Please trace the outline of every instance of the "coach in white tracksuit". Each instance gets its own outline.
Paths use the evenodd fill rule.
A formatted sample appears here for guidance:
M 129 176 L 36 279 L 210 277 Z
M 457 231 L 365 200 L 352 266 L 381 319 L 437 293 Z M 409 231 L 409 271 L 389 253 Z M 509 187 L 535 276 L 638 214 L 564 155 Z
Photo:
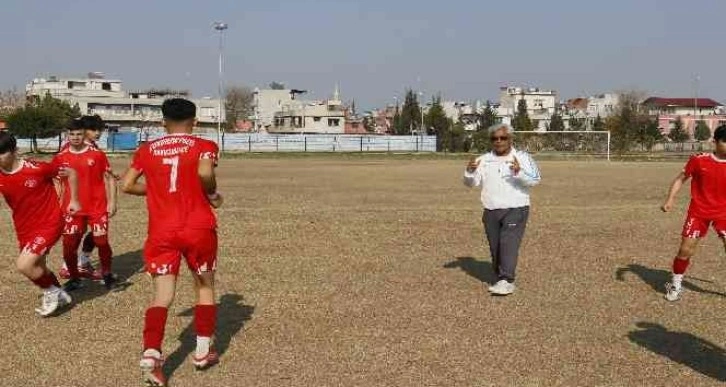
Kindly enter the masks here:
M 526 152 L 513 149 L 513 129 L 507 124 L 497 124 L 488 129 L 493 150 L 477 158 L 470 160 L 464 173 L 464 185 L 471 187 L 482 185 L 481 200 L 484 209 L 482 219 L 491 253 L 493 268 L 498 281 L 488 289 L 490 293 L 497 295 L 509 295 L 515 291 L 514 282 L 519 250 L 528 219 L 530 203 L 529 188 L 539 183 L 541 178 L 539 170 L 533 158 Z

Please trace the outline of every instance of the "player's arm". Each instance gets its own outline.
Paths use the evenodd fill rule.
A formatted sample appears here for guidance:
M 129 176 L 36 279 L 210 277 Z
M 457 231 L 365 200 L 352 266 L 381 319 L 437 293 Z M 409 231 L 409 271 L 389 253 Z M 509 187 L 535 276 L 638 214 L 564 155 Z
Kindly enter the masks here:
M 480 159 L 472 157 L 469 160 L 465 169 L 463 179 L 463 183 L 468 187 L 474 187 L 480 185 L 482 180 L 482 176 L 479 167 L 480 163 Z
M 675 199 L 678 193 L 681 189 L 683 185 L 687 182 L 690 177 L 685 171 L 681 171 L 675 178 L 672 182 L 669 190 L 668 195 L 664 203 L 661 207 L 662 212 L 667 212 L 671 210 L 675 202 Z
M 107 171 L 104 176 L 105 179 L 107 196 L 109 217 L 113 217 L 117 210 L 117 206 L 118 186 L 116 178 L 111 171 Z
M 62 203 L 65 192 L 65 188 L 63 183 L 60 178 L 57 174 L 53 179 L 54 184 L 56 192 L 60 202 Z M 51 160 L 51 166 L 55 169 L 60 170 L 61 165 L 62 163 L 57 155 Z
M 135 168 L 131 166 L 126 172 L 122 179 L 121 185 L 121 189 L 124 193 L 133 195 L 138 196 L 145 196 L 147 191 L 146 189 L 146 185 L 138 181 L 143 173 Z
M 221 195 L 217 190 L 217 186 L 215 170 L 218 158 L 218 149 L 217 145 L 211 142 L 202 142 L 202 151 L 200 154 L 198 166 L 198 175 L 204 190 L 212 207 L 218 208 L 223 204 L 223 199 Z
M 73 214 L 80 211 L 81 207 L 78 198 L 78 180 L 76 171 L 74 169 L 67 167 L 60 167 L 58 175 L 64 177 L 68 179 L 68 183 L 70 199 L 67 209 L 67 213 Z
M 108 158 L 102 151 L 100 154 L 100 162 L 104 170 L 104 176 L 103 174 L 105 188 L 107 199 L 107 211 L 109 218 L 113 217 L 117 211 L 117 207 L 118 185 L 116 176 L 113 172 Z
M 121 179 L 121 189 L 123 193 L 139 196 L 145 196 L 147 192 L 146 185 L 138 181 L 143 174 L 145 162 L 144 154 L 145 156 L 147 153 L 147 145 L 143 144 L 135 153 L 130 166 L 124 175 Z
M 534 160 L 528 153 L 520 153 L 521 160 L 514 156 L 514 166 L 516 170 L 515 178 L 519 181 L 520 184 L 527 187 L 531 187 L 537 185 L 541 181 L 541 177 L 539 169 Z
M 198 173 L 200 180 L 211 205 L 215 208 L 219 208 L 222 204 L 223 200 L 221 194 L 217 190 L 217 186 L 215 170 L 215 160 L 210 158 L 204 158 L 199 160 Z

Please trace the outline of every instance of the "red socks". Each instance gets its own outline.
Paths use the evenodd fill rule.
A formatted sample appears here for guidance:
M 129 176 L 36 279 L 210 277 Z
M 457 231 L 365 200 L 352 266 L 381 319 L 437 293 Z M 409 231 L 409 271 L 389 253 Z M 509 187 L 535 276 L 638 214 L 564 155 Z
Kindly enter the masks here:
M 112 257 L 113 253 L 109 243 L 107 235 L 103 235 L 101 236 L 94 236 L 93 239 L 95 244 L 98 249 L 98 252 L 101 269 L 102 274 L 107 274 L 111 273 L 111 267 Z
M 686 259 L 678 257 L 676 257 L 673 262 L 673 273 L 679 275 L 680 275 L 684 274 L 690 262 L 690 259 Z
M 36 279 L 31 279 L 32 282 L 37 286 L 42 289 L 46 289 L 52 286 L 60 287 L 60 284 L 57 279 L 55 275 L 51 272 L 46 272 L 40 277 Z
M 81 242 L 82 235 L 78 234 L 63 235 L 63 259 L 69 272 L 70 278 L 78 278 L 79 275 L 77 266 L 78 264 L 78 247 L 80 246 Z
M 163 307 L 151 307 L 146 310 L 143 335 L 143 346 L 144 350 L 150 349 L 161 350 L 168 313 L 168 309 Z M 197 336 L 206 337 L 213 337 L 216 327 L 216 305 L 196 305 L 194 312 L 194 322 Z
M 168 309 L 163 307 L 151 307 L 146 310 L 143 337 L 143 346 L 144 350 L 149 349 L 155 349 L 161 352 L 162 343 L 163 341 L 168 312 Z
M 196 305 L 194 312 L 194 322 L 197 336 L 206 337 L 213 337 L 216 327 L 216 305 Z

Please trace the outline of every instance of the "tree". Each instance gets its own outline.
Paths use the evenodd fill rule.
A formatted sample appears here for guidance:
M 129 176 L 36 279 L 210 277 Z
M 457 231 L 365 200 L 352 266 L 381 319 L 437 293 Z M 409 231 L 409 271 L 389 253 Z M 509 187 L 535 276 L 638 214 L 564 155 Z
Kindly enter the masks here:
M 432 104 L 428 112 L 424 118 L 425 126 L 431 130 L 437 137 L 437 150 L 439 151 L 444 150 L 442 140 L 449 130 L 450 130 L 451 124 L 444 111 L 440 96 L 437 96 L 432 99 Z
M 42 98 L 34 98 L 25 106 L 17 109 L 7 116 L 7 122 L 10 132 L 20 138 L 31 138 L 31 152 L 38 152 L 37 138 L 47 138 L 58 136 L 66 127 L 70 120 L 80 116 L 80 110 L 77 105 L 72 106 L 66 101 L 54 98 L 48 93 Z
M 468 152 L 469 143 L 464 124 L 461 122 L 453 123 L 452 119 L 448 119 L 448 126 L 450 129 L 445 131 L 441 137 L 439 151 L 450 152 Z M 439 141 L 438 137 L 436 141 Z
M 285 87 L 284 83 L 274 81 L 269 84 L 270 89 L 275 90 L 284 90 L 285 88 Z
M 532 131 L 534 128 L 533 122 L 530 119 L 528 115 L 527 106 L 526 100 L 520 99 L 517 105 L 517 111 L 514 117 L 512 122 L 513 126 L 516 131 Z
M 711 132 L 709 128 L 703 120 L 699 120 L 697 123 L 695 130 L 694 136 L 696 140 L 701 141 L 705 141 L 710 139 L 711 137 Z
M 494 125 L 499 121 L 496 114 L 489 101 L 487 101 L 486 106 L 484 110 L 479 117 L 479 130 L 486 130 L 490 127 Z
M 619 93 L 619 104 L 615 110 L 615 114 L 607 118 L 605 122 L 605 130 L 611 132 L 612 147 L 616 152 L 621 153 L 630 151 L 637 142 L 639 135 L 639 131 L 648 118 L 641 110 L 640 102 L 643 98 L 643 93 L 636 91 L 627 91 Z
M 471 147 L 476 151 L 482 153 L 488 151 L 491 146 L 488 133 L 488 128 L 496 124 L 500 121 L 496 114 L 495 110 L 492 107 L 491 103 L 487 101 L 485 108 L 479 116 L 477 131 L 471 135 Z
M 565 127 L 564 126 L 564 122 L 562 118 L 557 111 L 551 116 L 550 122 L 547 129 L 549 131 L 564 131 Z
M 403 125 L 402 119 L 399 107 L 397 104 L 395 111 L 392 124 L 393 134 L 400 135 L 404 134 L 406 133 L 406 129 Z
M 585 128 L 585 120 L 582 118 L 571 117 L 569 121 L 569 130 L 574 131 L 583 131 Z
M 15 110 L 21 107 L 25 104 L 26 100 L 25 94 L 20 92 L 15 88 L 3 91 L 0 92 L 0 118 L 6 117 Z
M 249 119 L 253 112 L 253 107 L 254 93 L 250 88 L 243 86 L 232 86 L 227 88 L 225 96 L 226 129 L 229 130 L 235 129 L 237 121 Z
M 592 131 L 604 131 L 605 129 L 605 124 L 600 115 L 598 114 L 593 123 Z
M 680 143 L 687 141 L 690 137 L 684 128 L 683 122 L 679 116 L 675 122 L 673 127 L 669 132 L 668 136 L 673 142 Z
M 652 149 L 655 144 L 663 140 L 663 135 L 658 127 L 658 121 L 653 119 L 648 119 L 642 121 L 639 126 L 639 131 L 637 141 L 643 146 L 644 150 L 649 151 Z
M 402 132 L 396 134 L 410 134 L 414 130 L 419 130 L 422 128 L 421 121 L 421 111 L 417 96 L 410 88 L 406 92 L 404 103 L 401 110 L 401 126 Z

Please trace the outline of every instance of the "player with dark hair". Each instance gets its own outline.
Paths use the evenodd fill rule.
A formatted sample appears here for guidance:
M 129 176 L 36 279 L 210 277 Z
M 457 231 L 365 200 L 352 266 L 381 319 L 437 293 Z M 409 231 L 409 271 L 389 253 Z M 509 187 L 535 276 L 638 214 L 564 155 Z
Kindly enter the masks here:
M 197 369 L 204 369 L 218 363 L 218 355 L 210 343 L 216 327 L 216 311 L 214 281 L 217 259 L 217 221 L 212 207 L 217 208 L 222 204 L 222 197 L 216 190 L 215 168 L 218 156 L 218 146 L 213 142 L 190 135 L 196 124 L 196 106 L 188 100 L 177 98 L 164 101 L 162 109 L 167 136 L 144 144 L 136 152 L 130 167 L 123 178 L 122 189 L 125 193 L 146 197 L 149 216 L 148 234 L 143 253 L 146 271 L 152 276 L 154 285 L 154 298 L 145 314 L 143 337 L 143 352 L 140 364 L 147 386 L 164 386 L 166 382 L 162 369 L 162 345 L 169 308 L 175 295 L 176 283 L 183 256 L 194 278 L 197 304 L 193 315 L 197 337 L 197 346 L 192 360 Z M 143 175 L 146 183 L 138 182 Z
M 93 231 L 89 230 L 83 238 L 81 245 L 81 252 L 78 256 L 77 260 L 78 264 L 78 270 L 80 277 L 90 278 L 96 280 L 103 280 L 102 270 L 95 270 L 91 262 L 91 256 L 93 251 L 96 246 L 94 242 Z M 89 146 L 95 149 L 99 149 L 97 145 L 105 125 L 100 116 L 96 115 L 91 116 L 87 115 L 75 120 L 70 127 L 83 129 L 85 136 L 85 143 Z M 113 190 L 108 192 L 110 198 L 109 203 L 109 218 L 113 217 L 117 210 L 116 203 L 117 189 L 114 183 Z M 70 279 L 70 273 L 65 262 L 59 272 L 59 277 L 66 279 Z M 61 152 L 68 150 L 70 146 L 70 142 L 66 142 L 64 146 L 61 148 Z M 108 171 L 118 180 L 119 177 L 112 172 L 114 171 Z
M 86 129 L 94 125 L 92 121 L 83 118 L 68 130 L 69 147 L 55 156 L 54 162 L 76 170 L 79 182 L 79 194 L 82 210 L 76 214 L 66 216 L 63 237 L 63 258 L 69 279 L 66 285 L 67 290 L 71 291 L 80 287 L 80 274 L 78 268 L 78 249 L 87 228 L 92 232 L 94 244 L 98 248 L 102 279 L 107 288 L 111 288 L 115 282 L 115 278 L 111 272 L 112 250 L 108 240 L 109 218 L 114 215 L 116 206 L 116 180 L 111 173 L 110 165 L 105 153 L 88 143 L 86 135 Z M 67 190 L 68 179 L 61 179 Z
M 726 124 L 717 128 L 714 133 L 714 152 L 695 155 L 690 158 L 683 170 L 676 177 L 672 183 L 665 203 L 661 207 L 662 211 L 668 212 L 673 208 L 677 194 L 688 179 L 692 178 L 691 185 L 691 199 L 682 231 L 682 237 L 679 251 L 673 262 L 673 273 L 671 282 L 666 284 L 666 300 L 673 301 L 680 299 L 682 291 L 682 279 L 701 238 L 705 237 L 711 225 L 723 241 L 726 249 Z
M 22 159 L 17 155 L 17 142 L 9 132 L 0 132 L 0 191 L 11 210 L 20 252 L 16 264 L 19 271 L 44 291 L 41 307 L 36 309 L 37 313 L 44 317 L 53 314 L 59 307 L 71 303 L 71 298 L 61 287 L 56 277 L 46 266 L 46 255 L 61 236 L 63 225 L 63 215 L 54 183 L 54 179 L 63 176 L 69 181 L 67 194 L 65 200 L 67 213 L 71 215 L 80 210 L 77 194 L 77 183 L 75 171 L 53 164 Z

